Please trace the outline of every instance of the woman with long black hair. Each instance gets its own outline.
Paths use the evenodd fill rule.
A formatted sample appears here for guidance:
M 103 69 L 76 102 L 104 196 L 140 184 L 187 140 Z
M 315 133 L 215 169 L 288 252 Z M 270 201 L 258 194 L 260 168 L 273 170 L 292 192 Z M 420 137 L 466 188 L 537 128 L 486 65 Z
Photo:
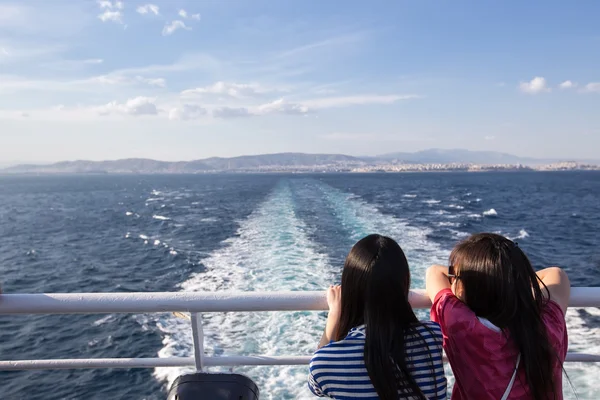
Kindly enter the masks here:
M 392 239 L 378 235 L 369 235 L 355 244 L 346 259 L 342 275 L 342 285 L 333 287 L 328 290 L 327 298 L 330 309 L 324 334 L 319 346 L 310 363 L 309 386 L 314 395 L 336 399 L 370 399 L 393 400 L 405 399 L 436 400 L 446 399 L 446 379 L 444 375 L 442 355 L 442 339 L 440 327 L 434 321 L 420 322 L 415 315 L 409 302 L 410 274 L 407 260 L 400 246 Z
M 495 234 L 484 233 L 471 236 L 456 246 L 450 255 L 450 267 L 434 266 L 427 270 L 426 291 L 432 301 L 431 318 L 440 324 L 444 337 L 444 347 L 456 379 L 451 399 L 503 400 L 510 399 L 535 400 L 562 399 L 562 365 L 566 357 L 568 340 L 565 319 L 570 293 L 570 284 L 566 273 L 558 268 L 547 268 L 536 273 L 526 255 L 517 244 L 506 238 Z

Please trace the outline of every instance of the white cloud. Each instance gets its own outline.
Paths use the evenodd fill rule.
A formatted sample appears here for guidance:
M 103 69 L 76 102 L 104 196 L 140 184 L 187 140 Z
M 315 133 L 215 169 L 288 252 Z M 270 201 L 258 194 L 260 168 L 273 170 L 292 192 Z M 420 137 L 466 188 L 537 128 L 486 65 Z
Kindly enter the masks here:
M 97 16 L 103 22 L 112 21 L 118 23 L 123 23 L 122 19 L 123 15 L 121 11 L 116 11 L 106 10 L 105 12 Z
M 135 79 L 138 82 L 147 84 L 151 86 L 161 87 L 162 88 L 166 86 L 166 80 L 163 78 L 144 78 L 140 76 L 136 76 Z
M 172 34 L 179 29 L 190 30 L 191 30 L 191 28 L 186 26 L 184 22 L 180 20 L 175 20 L 170 23 L 165 24 L 162 33 L 163 36 L 167 36 Z
M 249 117 L 253 115 L 247 108 L 243 107 L 238 108 L 226 107 L 222 107 L 213 110 L 212 115 L 217 118 L 230 119 L 244 117 Z
M 495 136 L 491 135 L 492 136 L 485 136 L 485 140 L 490 141 L 495 140 Z
M 563 82 L 558 86 L 562 89 L 569 89 L 573 88 L 577 86 L 578 85 L 569 80 Z
M 171 109 L 169 113 L 169 120 L 195 120 L 207 115 L 207 110 L 197 105 L 185 104 L 180 107 Z
M 67 71 L 82 70 L 90 67 L 91 66 L 103 64 L 104 60 L 100 59 L 61 59 L 42 63 L 39 65 L 43 68 L 49 68 L 63 72 Z
M 235 98 L 254 97 L 272 91 L 257 84 L 244 84 L 220 81 L 208 86 L 186 90 L 180 93 L 185 96 L 204 94 L 226 95 Z
M 315 99 L 296 102 L 289 102 L 282 98 L 278 99 L 274 101 L 253 107 L 220 107 L 213 110 L 213 116 L 217 118 L 233 118 L 279 114 L 292 115 L 305 115 L 314 110 L 319 109 L 357 105 L 376 104 L 389 104 L 404 99 L 408 99 L 418 97 L 413 95 L 389 95 L 385 96 L 375 95 L 364 95 L 362 96 L 332 97 Z M 228 93 L 226 86 L 216 84 L 205 88 L 195 89 L 193 93 Z
M 158 115 L 158 109 L 155 103 L 156 99 L 147 97 L 140 96 L 135 98 L 130 99 L 125 103 L 119 103 L 115 101 L 109 103 L 103 106 L 97 108 L 97 112 L 101 115 L 108 115 L 113 113 L 137 116 L 144 115 Z
M 418 95 L 357 95 L 353 96 L 327 97 L 302 101 L 302 104 L 312 109 L 343 107 L 357 105 L 380 104 L 391 104 L 401 100 L 420 98 Z
M 300 115 L 305 114 L 309 112 L 309 108 L 305 105 L 293 103 L 288 103 L 283 100 L 285 99 L 279 99 L 270 103 L 264 104 L 258 107 L 257 114 L 272 114 L 277 113 L 295 115 Z
M 116 74 L 108 75 L 103 75 L 90 78 L 91 82 L 109 85 L 119 85 L 117 84 L 127 85 L 139 83 L 140 84 L 146 84 L 152 86 L 161 87 L 161 88 L 166 86 L 166 80 L 163 78 L 147 78 L 140 76 L 130 77 L 122 75 Z
M 97 16 L 103 22 L 112 21 L 118 23 L 123 23 L 123 14 L 122 10 L 124 9 L 124 3 L 118 0 L 114 1 L 106 0 L 98 0 L 98 6 L 105 11 Z
M 306 115 L 310 110 L 304 105 L 296 103 L 291 103 L 287 102 L 283 99 L 279 99 L 272 102 L 264 104 L 254 108 L 242 107 L 220 107 L 213 110 L 212 115 L 217 118 L 229 119 L 254 116 L 261 116 L 275 114 L 298 115 Z
M 137 7 L 136 11 L 140 14 L 144 15 L 145 14 L 153 13 L 155 15 L 159 15 L 159 6 L 152 4 L 146 4 L 141 6 Z
M 191 14 L 190 16 L 186 10 L 182 9 L 180 9 L 178 13 L 179 16 L 184 19 L 188 19 L 200 20 L 201 18 L 200 14 Z
M 591 82 L 586 85 L 585 86 L 583 89 L 584 92 L 595 92 L 600 93 L 600 82 Z
M 527 82 L 521 82 L 519 86 L 520 90 L 525 93 L 532 94 L 536 94 L 544 92 L 549 92 L 551 89 L 547 87 L 547 83 L 545 78 L 541 77 L 534 77 L 531 81 Z

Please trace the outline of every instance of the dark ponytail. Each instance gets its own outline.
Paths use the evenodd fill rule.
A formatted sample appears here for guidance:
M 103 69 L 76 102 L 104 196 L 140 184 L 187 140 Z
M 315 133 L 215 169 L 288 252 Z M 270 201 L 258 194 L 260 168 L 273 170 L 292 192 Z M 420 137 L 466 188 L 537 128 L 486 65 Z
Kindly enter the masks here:
M 408 263 L 400 246 L 392 239 L 378 235 L 370 235 L 359 241 L 352 249 L 346 260 L 342 276 L 342 297 L 340 322 L 337 340 L 343 339 L 353 327 L 366 324 L 366 338 L 364 352 L 364 361 L 371 381 L 378 395 L 381 400 L 398 400 L 399 396 L 427 400 L 409 371 L 406 360 L 405 337 L 413 334 L 418 337 L 417 327 L 419 322 L 408 301 L 410 278 Z M 432 375 L 435 369 L 431 353 L 429 353 Z M 422 346 L 428 348 L 425 339 Z

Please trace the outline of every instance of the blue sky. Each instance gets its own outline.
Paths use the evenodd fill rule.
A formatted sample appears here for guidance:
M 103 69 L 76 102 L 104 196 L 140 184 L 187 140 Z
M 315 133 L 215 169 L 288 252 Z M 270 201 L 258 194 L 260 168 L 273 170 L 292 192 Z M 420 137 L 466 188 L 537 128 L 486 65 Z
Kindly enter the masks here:
M 290 151 L 371 155 L 436 147 L 502 151 L 525 156 L 600 159 L 600 2 L 594 1 L 350 1 L 124 0 L 0 0 L 0 162 L 21 161 L 45 162 L 69 159 L 110 159 L 138 157 L 172 160 Z

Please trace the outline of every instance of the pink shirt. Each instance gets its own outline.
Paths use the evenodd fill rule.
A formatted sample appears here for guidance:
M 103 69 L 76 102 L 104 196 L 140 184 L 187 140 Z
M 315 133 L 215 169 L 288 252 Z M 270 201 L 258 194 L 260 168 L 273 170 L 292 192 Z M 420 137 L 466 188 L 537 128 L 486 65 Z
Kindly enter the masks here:
M 452 400 L 472 399 L 483 400 L 497 400 L 502 397 L 511 379 L 517 359 L 518 351 L 511 341 L 501 332 L 494 330 L 494 326 L 487 326 L 462 302 L 448 288 L 437 293 L 431 312 L 431 319 L 440 324 L 443 336 L 443 346 L 456 379 L 452 394 Z M 549 301 L 542 314 L 542 318 L 548 331 L 549 340 L 563 363 L 566 356 L 568 343 L 566 323 L 562 310 L 555 302 Z M 528 399 L 525 372 L 521 365 L 518 371 L 509 399 Z M 557 360 L 554 365 L 557 399 L 562 400 L 562 367 Z

